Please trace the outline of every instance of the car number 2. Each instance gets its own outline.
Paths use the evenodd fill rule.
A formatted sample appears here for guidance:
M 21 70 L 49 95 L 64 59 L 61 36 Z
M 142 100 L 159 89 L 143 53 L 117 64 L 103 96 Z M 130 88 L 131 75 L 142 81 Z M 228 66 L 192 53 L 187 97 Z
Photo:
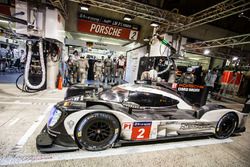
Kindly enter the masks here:
M 150 131 L 151 127 L 149 126 L 146 126 L 142 127 L 133 127 L 132 130 L 132 134 L 131 139 L 134 140 L 142 140 L 149 139 L 150 133 Z
M 139 129 L 138 133 L 139 131 L 139 135 L 137 136 L 138 140 L 140 138 L 144 138 L 145 129 Z

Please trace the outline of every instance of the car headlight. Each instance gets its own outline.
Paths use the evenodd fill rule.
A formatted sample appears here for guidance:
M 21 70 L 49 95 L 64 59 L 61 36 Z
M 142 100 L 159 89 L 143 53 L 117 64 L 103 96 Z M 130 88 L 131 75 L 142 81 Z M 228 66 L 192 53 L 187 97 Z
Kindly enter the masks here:
M 62 112 L 54 107 L 51 109 L 50 116 L 48 122 L 48 126 L 51 127 L 52 127 L 57 123 L 60 118 L 62 114 Z

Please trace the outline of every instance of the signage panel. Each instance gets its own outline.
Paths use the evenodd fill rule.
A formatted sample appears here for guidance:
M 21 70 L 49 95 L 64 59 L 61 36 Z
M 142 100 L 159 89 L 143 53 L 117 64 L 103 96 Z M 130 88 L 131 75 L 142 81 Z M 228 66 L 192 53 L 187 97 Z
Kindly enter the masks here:
M 123 39 L 128 40 L 137 40 L 139 35 L 139 31 L 140 27 L 137 25 L 130 24 L 115 20 L 85 14 L 81 13 L 79 15 L 78 23 L 77 28 L 78 26 L 78 31 L 81 32 L 99 35 L 109 36 L 110 37 Z

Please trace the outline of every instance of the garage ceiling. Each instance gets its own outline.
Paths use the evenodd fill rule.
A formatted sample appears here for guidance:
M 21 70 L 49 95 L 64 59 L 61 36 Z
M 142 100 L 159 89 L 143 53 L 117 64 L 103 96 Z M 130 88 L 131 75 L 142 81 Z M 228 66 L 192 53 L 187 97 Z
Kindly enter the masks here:
M 168 10 L 172 11 L 170 10 L 178 9 L 178 12 L 183 15 L 188 16 L 203 10 L 209 7 L 217 4 L 226 0 L 177 0 L 163 0 L 162 8 Z M 238 15 L 231 15 L 233 16 L 226 17 L 222 19 L 212 22 L 210 24 L 238 33 L 242 34 L 250 32 L 250 21 L 245 18 L 241 17 L 238 17 Z M 248 4 L 248 11 L 244 12 L 244 16 L 250 17 L 250 9 Z M 250 1 L 248 0 L 244 0 L 241 2 L 245 2 L 246 3 Z M 236 1 L 234 2 L 238 1 L 240 0 L 234 0 Z M 149 3 L 151 2 L 150 0 Z

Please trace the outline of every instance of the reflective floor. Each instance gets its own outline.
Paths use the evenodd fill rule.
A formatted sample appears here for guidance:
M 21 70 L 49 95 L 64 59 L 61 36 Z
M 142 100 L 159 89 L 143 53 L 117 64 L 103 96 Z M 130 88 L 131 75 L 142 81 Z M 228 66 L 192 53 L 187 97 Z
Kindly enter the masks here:
M 247 167 L 250 166 L 250 161 L 249 157 L 250 153 L 250 118 L 247 122 L 247 131 L 239 136 L 235 136 L 225 140 L 219 140 L 212 138 L 206 138 L 202 139 L 155 144 L 114 148 L 99 152 L 90 152 L 82 150 L 74 152 L 66 153 L 42 154 L 37 151 L 35 143 L 36 137 L 46 123 L 50 107 L 55 103 L 63 99 L 65 89 L 61 90 L 47 90 L 33 94 L 20 92 L 16 88 L 14 84 L 0 84 L 0 165 L 6 166 L 10 165 L 19 166 L 47 166 L 45 167 L 60 166 L 118 166 L 128 167 L 135 166 L 183 166 L 243 166 Z M 234 109 L 241 110 L 243 105 L 235 102 L 229 101 L 218 102 L 211 99 L 211 103 L 218 103 Z

